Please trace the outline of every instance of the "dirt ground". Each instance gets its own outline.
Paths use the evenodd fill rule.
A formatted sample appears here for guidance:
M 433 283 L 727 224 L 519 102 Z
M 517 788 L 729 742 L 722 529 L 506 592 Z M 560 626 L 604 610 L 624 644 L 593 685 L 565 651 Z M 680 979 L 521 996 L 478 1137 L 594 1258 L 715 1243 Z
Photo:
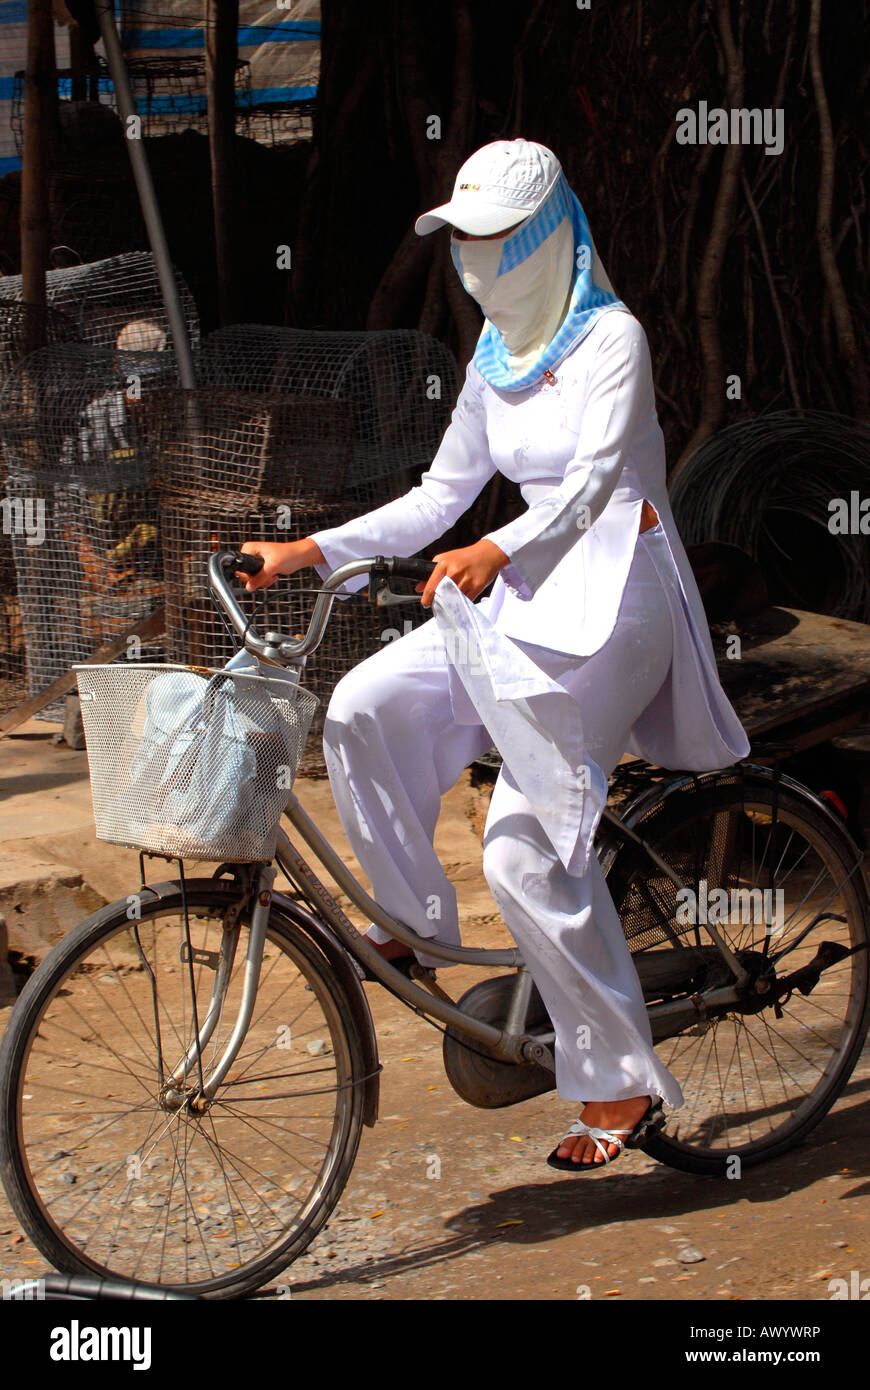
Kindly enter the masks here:
M 375 985 L 367 985 L 383 1062 L 379 1123 L 364 1135 L 353 1174 L 336 1211 L 313 1245 L 262 1297 L 299 1299 L 466 1300 L 498 1299 L 719 1300 L 827 1300 L 830 1279 L 870 1275 L 868 1216 L 870 1189 L 870 1048 L 864 1054 L 835 1109 L 799 1149 L 730 1181 L 689 1176 L 669 1169 L 635 1151 L 607 1171 L 581 1177 L 561 1176 L 543 1161 L 575 1113 L 552 1093 L 505 1110 L 475 1111 L 452 1093 L 441 1064 L 441 1036 Z M 96 842 L 91 819 L 85 755 L 51 743 L 54 726 L 32 722 L 0 745 L 0 858 L 75 866 L 92 892 L 109 901 L 133 890 L 137 881 L 136 853 Z M 445 799 L 437 846 L 459 893 L 466 945 L 510 944 L 480 872 L 479 797 L 465 777 Z M 45 1259 L 29 1245 L 0 1193 L 1 1277 L 32 1277 L 45 1269 Z M 307 810 L 352 864 L 324 781 L 302 779 L 295 788 Z M 438 976 L 454 997 L 478 977 L 467 969 L 451 968 Z M 9 1007 L 0 1010 L 0 1027 L 8 1020 Z

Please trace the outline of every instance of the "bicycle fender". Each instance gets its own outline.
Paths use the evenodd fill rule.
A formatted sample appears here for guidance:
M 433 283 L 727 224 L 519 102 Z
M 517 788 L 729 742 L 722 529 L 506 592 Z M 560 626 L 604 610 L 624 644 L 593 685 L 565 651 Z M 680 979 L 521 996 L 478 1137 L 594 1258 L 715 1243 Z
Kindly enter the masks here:
M 364 1094 L 363 1123 L 372 1128 L 378 1119 L 380 1071 L 376 1033 L 368 1001 L 360 980 L 347 951 L 330 927 L 283 893 L 272 891 L 272 909 L 286 916 L 309 937 L 326 958 L 345 991 L 362 1043 L 366 1077 Z
M 856 860 L 862 860 L 862 853 L 841 817 L 836 812 L 828 799 L 786 773 L 775 773 L 773 769 L 747 759 L 728 767 L 707 772 L 673 771 L 668 778 L 643 788 L 624 804 L 619 817 L 629 828 L 634 829 L 638 820 L 653 805 L 666 800 L 693 784 L 700 790 L 708 786 L 748 779 L 771 785 L 775 783 L 804 798 L 827 821 L 832 833 L 849 849 Z

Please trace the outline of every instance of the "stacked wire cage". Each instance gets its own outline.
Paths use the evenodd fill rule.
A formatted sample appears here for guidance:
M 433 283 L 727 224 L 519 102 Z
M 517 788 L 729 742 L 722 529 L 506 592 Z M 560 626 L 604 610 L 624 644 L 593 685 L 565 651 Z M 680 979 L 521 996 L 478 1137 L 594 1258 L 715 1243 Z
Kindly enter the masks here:
M 348 405 L 268 393 L 263 395 L 205 388 L 194 391 L 162 391 L 149 429 L 152 475 L 159 498 L 159 521 L 165 581 L 167 655 L 172 662 L 214 668 L 222 666 L 239 647 L 210 595 L 207 579 L 207 562 L 214 550 L 236 550 L 246 541 L 288 542 L 347 519 L 348 509 L 340 494 L 352 454 L 352 417 Z M 303 683 L 320 701 L 312 729 L 319 734 L 334 681 L 378 643 L 383 623 L 361 610 L 362 604 L 338 601 L 321 648 L 309 658 Z M 308 581 L 282 581 L 260 592 L 247 606 L 259 631 L 278 630 L 294 635 L 307 626 L 317 581 L 313 574 Z M 302 766 L 310 775 L 323 771 L 318 739 L 310 740 Z
M 204 55 L 174 56 L 165 57 L 139 57 L 127 59 L 127 68 L 143 132 L 148 138 L 193 129 L 204 134 L 208 129 L 206 61 Z M 234 86 L 236 111 L 240 115 L 250 107 L 252 99 L 250 65 L 246 60 L 236 60 Z
M 8 504 L 20 521 L 11 538 L 27 663 L 29 695 L 37 695 L 96 650 L 133 631 L 134 637 L 123 654 L 127 659 L 160 660 L 164 648 L 135 638 L 135 627 L 162 607 L 162 590 L 156 499 L 148 479 L 147 425 L 153 392 L 177 379 L 171 352 L 70 343 L 46 347 L 30 355 L 10 374 L 0 393 L 0 434 L 8 469 L 7 490 Z M 119 336 L 122 343 L 135 342 L 128 329 L 138 329 L 146 341 L 159 341 L 162 333 L 146 320 L 133 320 Z M 56 721 L 64 718 L 61 698 L 42 709 L 37 717 Z
M 236 388 L 259 393 L 277 392 L 347 404 L 353 415 L 353 451 L 341 492 L 351 517 L 392 499 L 417 481 L 434 456 L 459 390 L 459 372 L 453 355 L 439 340 L 416 330 L 339 332 L 244 324 L 218 330 L 207 336 L 198 355 L 197 376 L 203 386 Z
M 51 321 L 72 325 L 78 344 L 50 346 L 24 360 L 9 376 L 0 393 L 0 431 L 7 473 L 7 504 L 19 523 L 11 541 L 22 637 L 27 652 L 27 693 L 36 695 L 94 651 L 161 606 L 156 498 L 149 488 L 143 427 L 152 391 L 177 379 L 167 318 L 153 255 L 136 251 L 87 264 L 51 270 L 45 278 Z M 21 301 L 21 276 L 0 277 L 0 321 L 14 318 Z M 190 341 L 198 346 L 199 326 L 195 302 L 180 273 L 174 274 Z M 58 698 L 35 716 L 55 722 L 63 718 L 63 702 Z M 162 654 L 162 647 L 145 644 L 142 656 Z M 44 527 L 43 540 L 25 530 L 29 515 L 31 532 Z
M 160 496 L 160 520 L 166 588 L 167 647 L 171 661 L 217 667 L 236 649 L 207 591 L 206 564 L 215 548 L 237 548 L 246 540 L 290 541 L 350 520 L 404 493 L 434 457 L 458 388 L 458 372 L 452 355 L 437 340 L 416 332 L 352 333 L 313 332 L 258 325 L 242 325 L 220 330 L 206 338 L 197 357 L 198 391 L 162 393 L 152 441 L 152 471 Z M 312 731 L 319 734 L 332 687 L 351 667 L 427 616 L 417 603 L 388 612 L 373 610 L 360 597 L 337 601 L 322 646 L 309 659 L 303 681 L 322 701 Z M 266 608 L 254 620 L 261 631 L 272 628 L 295 634 L 307 624 L 318 580 L 310 570 L 261 592 Z M 311 776 L 324 772 L 319 738 L 311 738 L 302 768 Z
M 27 688 L 26 653 L 17 589 L 12 536 L 23 529 L 25 518 L 20 507 L 7 493 L 8 469 L 4 450 L 0 449 L 0 509 L 3 515 L 0 530 L 0 714 L 13 707 L 25 698 Z M 25 303 L 0 301 L 0 389 L 22 361 L 45 344 L 76 341 L 80 327 L 74 319 L 53 308 Z
M 152 138 L 193 128 L 202 133 L 207 133 L 207 82 L 205 57 L 191 53 L 191 56 L 126 57 L 126 66 L 143 137 Z M 25 72 L 18 72 L 13 77 L 10 110 L 10 124 L 18 154 L 23 151 L 25 99 Z M 106 61 L 97 57 L 87 79 L 94 98 L 99 95 L 100 103 L 115 113 L 118 109 L 114 86 Z M 250 62 L 237 60 L 235 68 L 235 104 L 241 117 L 252 104 Z M 68 91 L 78 75 L 70 69 L 57 69 L 56 76 L 60 92 Z M 61 109 L 72 104 L 66 100 L 60 102 Z
M 129 252 L 89 263 L 50 270 L 46 276 L 47 303 L 78 323 L 82 340 L 98 346 L 114 347 L 121 332 L 130 322 L 145 321 L 156 325 L 168 338 L 170 327 L 163 301 L 155 262 L 151 252 Z M 199 341 L 199 320 L 193 296 L 180 273 L 175 270 L 175 279 L 189 338 L 195 348 Z M 0 301 L 20 301 L 22 292 L 21 276 L 0 276 Z

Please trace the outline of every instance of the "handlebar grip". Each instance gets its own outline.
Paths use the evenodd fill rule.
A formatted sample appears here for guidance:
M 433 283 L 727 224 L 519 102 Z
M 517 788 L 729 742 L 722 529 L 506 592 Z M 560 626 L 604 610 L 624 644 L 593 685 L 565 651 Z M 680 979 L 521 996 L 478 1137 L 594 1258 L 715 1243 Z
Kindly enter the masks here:
M 424 581 L 428 579 L 436 567 L 433 561 L 417 559 L 394 558 L 392 562 L 391 572 L 394 577 L 418 581 Z
M 238 571 L 251 575 L 257 574 L 263 567 L 264 561 L 262 556 L 239 552 L 235 552 L 228 555 L 226 559 L 222 562 L 225 573 L 229 576 Z

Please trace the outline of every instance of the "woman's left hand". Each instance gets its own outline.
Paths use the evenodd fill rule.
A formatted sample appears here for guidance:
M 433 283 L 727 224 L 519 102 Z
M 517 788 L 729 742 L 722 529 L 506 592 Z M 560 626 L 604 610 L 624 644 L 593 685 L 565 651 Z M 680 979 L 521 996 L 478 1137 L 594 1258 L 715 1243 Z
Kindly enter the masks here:
M 487 586 L 501 569 L 509 562 L 509 558 L 499 547 L 489 540 L 483 539 L 471 546 L 442 553 L 433 557 L 437 566 L 425 584 L 418 584 L 415 592 L 422 592 L 421 604 L 425 607 L 430 607 L 437 586 L 445 576 L 449 577 L 469 599 L 474 600 Z

